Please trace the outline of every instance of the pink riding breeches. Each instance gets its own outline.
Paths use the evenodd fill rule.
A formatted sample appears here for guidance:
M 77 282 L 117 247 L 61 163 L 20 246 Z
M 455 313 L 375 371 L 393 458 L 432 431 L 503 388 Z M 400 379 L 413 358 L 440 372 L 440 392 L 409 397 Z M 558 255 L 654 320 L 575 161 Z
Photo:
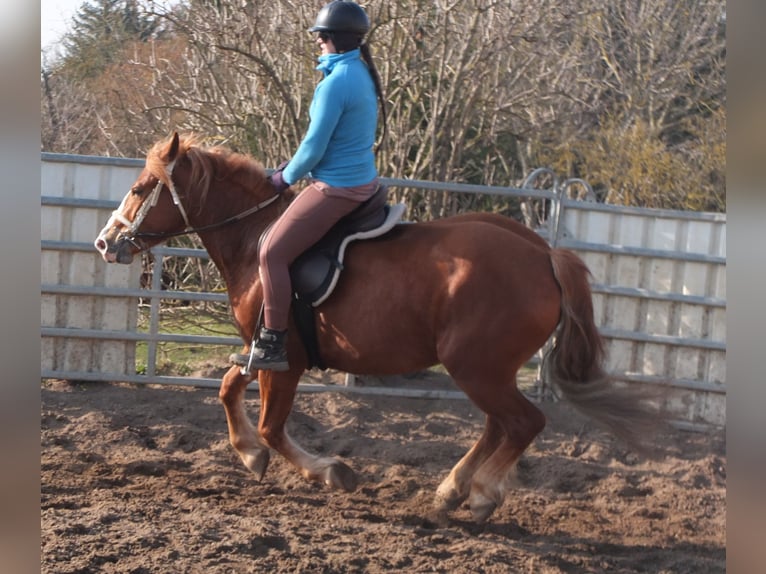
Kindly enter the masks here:
M 317 241 L 341 218 L 349 213 L 374 194 L 378 186 L 377 179 L 362 186 L 341 188 L 333 187 L 318 181 L 314 181 L 299 193 L 280 217 L 275 222 L 261 246 L 259 257 L 260 268 L 259 272 L 264 291 L 264 323 L 267 328 L 281 331 L 287 329 L 292 290 L 288 267 L 294 260 Z

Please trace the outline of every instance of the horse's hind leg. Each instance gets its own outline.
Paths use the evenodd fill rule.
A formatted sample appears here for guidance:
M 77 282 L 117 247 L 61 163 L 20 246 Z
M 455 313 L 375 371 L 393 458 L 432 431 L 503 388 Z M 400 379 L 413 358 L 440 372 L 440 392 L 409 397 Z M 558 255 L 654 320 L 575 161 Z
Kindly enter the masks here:
M 502 400 L 492 401 L 504 406 L 499 408 L 495 405 L 493 409 L 504 436 L 498 447 L 481 465 L 473 476 L 469 498 L 469 505 L 475 521 L 481 524 L 502 504 L 509 485 L 508 480 L 510 472 L 518 459 L 532 441 L 545 427 L 545 417 L 542 412 L 523 396 L 514 385 L 511 390 L 506 388 L 506 393 Z M 483 409 L 488 407 L 480 405 Z
M 500 445 L 504 435 L 501 427 L 493 416 L 487 416 L 484 431 L 479 439 L 468 452 L 453 468 L 449 474 L 442 482 L 437 489 L 434 504 L 437 522 L 443 522 L 446 518 L 446 513 L 457 508 L 461 503 L 467 499 L 470 493 L 473 477 L 478 469 Z
M 481 438 L 466 456 L 460 461 L 437 489 L 436 510 L 442 513 L 454 508 L 467 498 L 475 521 L 482 523 L 503 503 L 508 486 L 508 477 L 516 461 L 545 425 L 545 418 L 542 412 L 523 396 L 516 387 L 514 376 L 510 383 L 491 383 L 474 380 L 468 383 L 459 379 L 454 380 L 477 406 L 487 413 L 487 425 Z
M 246 388 L 251 379 L 241 374 L 239 366 L 234 366 L 224 375 L 219 393 L 219 398 L 223 404 L 227 419 L 230 443 L 240 456 L 245 466 L 249 469 L 261 480 L 265 474 L 270 458 L 268 446 L 260 438 L 245 410 L 244 399 Z

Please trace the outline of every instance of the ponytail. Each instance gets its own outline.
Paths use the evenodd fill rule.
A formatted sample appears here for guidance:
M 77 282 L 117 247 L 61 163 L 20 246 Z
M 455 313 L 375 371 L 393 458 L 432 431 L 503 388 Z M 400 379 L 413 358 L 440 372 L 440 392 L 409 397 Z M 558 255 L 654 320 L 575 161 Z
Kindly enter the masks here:
M 367 65 L 374 84 L 376 93 L 380 104 L 381 112 L 383 123 L 383 131 L 381 139 L 375 148 L 375 154 L 377 155 L 387 136 L 387 113 L 385 99 L 383 93 L 381 81 L 379 74 L 374 64 L 369 46 L 365 41 L 359 46 L 362 57 Z

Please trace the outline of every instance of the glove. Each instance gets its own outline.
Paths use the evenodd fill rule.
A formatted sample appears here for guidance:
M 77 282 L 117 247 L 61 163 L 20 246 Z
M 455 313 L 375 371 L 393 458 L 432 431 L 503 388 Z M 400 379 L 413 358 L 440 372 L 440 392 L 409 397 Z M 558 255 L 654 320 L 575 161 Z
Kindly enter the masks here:
M 284 180 L 282 173 L 284 169 L 288 164 L 288 161 L 282 161 L 276 169 L 268 178 L 277 193 L 280 193 L 290 187 L 290 184 Z
M 286 182 L 283 178 L 281 171 L 277 171 L 268 177 L 268 178 L 277 193 L 281 193 L 291 186 Z

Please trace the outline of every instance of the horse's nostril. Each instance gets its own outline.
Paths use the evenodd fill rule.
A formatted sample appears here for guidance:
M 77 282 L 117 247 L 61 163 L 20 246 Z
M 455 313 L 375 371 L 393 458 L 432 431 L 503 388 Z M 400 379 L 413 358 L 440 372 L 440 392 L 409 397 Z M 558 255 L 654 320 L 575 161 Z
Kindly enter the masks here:
M 106 243 L 102 238 L 98 238 L 95 242 L 95 246 L 99 251 L 103 252 L 106 248 Z

